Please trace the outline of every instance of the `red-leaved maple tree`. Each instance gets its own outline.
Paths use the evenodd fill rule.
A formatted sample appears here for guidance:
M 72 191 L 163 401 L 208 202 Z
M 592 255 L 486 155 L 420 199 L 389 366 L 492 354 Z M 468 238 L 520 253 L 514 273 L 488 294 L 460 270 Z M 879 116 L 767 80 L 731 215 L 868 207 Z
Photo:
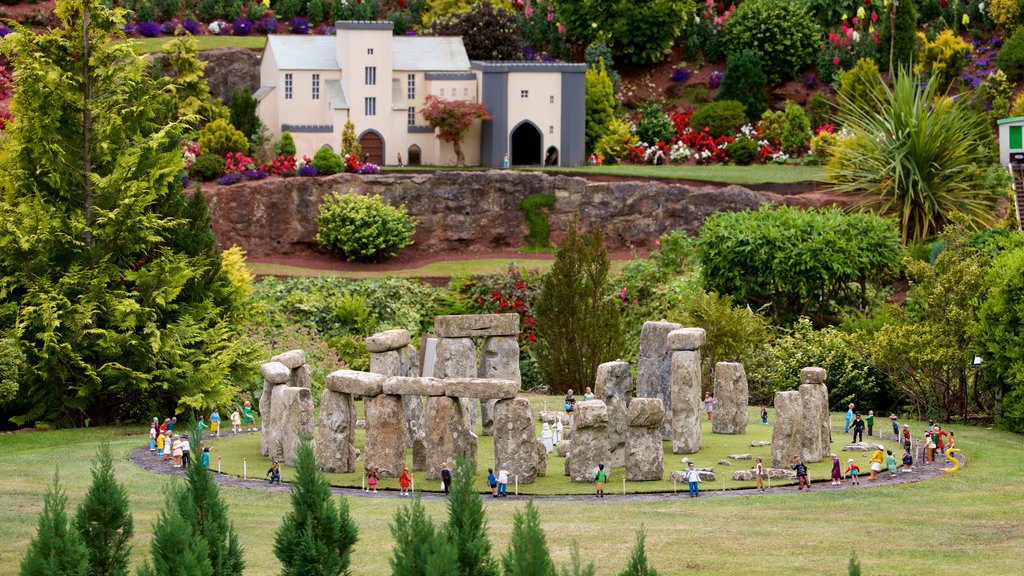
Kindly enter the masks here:
M 487 120 L 492 119 L 485 104 L 468 100 L 448 100 L 431 95 L 428 95 L 421 113 L 429 126 L 437 130 L 437 138 L 446 142 L 452 142 L 456 156 L 456 162 L 458 166 L 465 166 L 465 157 L 461 148 L 461 142 L 475 120 Z

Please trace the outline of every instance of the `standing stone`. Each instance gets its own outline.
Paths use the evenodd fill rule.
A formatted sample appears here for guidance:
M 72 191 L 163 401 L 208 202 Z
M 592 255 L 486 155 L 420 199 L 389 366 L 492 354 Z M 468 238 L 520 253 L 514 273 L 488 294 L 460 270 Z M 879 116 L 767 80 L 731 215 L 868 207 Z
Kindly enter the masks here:
M 794 456 L 803 455 L 803 406 L 800 391 L 795 391 L 775 392 L 774 402 L 775 414 L 771 448 L 771 467 L 784 468 L 790 466 Z
M 627 408 L 631 400 L 632 392 L 632 377 L 629 362 L 617 361 L 600 364 L 597 369 L 595 383 L 595 396 L 604 400 L 608 411 L 608 428 L 610 455 L 609 467 L 623 467 L 626 463 Z
M 272 406 L 271 441 L 268 452 L 271 456 L 283 460 L 286 465 L 293 465 L 297 457 L 299 447 L 303 437 L 312 438 L 314 431 L 314 406 L 310 389 L 286 386 L 276 386 L 273 391 Z
M 263 384 L 263 389 L 258 404 L 259 413 L 263 423 L 261 431 L 261 452 L 263 456 L 269 456 L 270 438 L 271 433 L 269 427 L 272 422 L 272 392 L 274 385 L 264 379 Z
M 645 481 L 660 480 L 664 472 L 664 457 L 663 444 L 660 429 L 664 416 L 664 408 L 659 398 L 636 398 L 630 402 L 627 415 L 628 426 L 625 461 L 627 481 Z
M 476 378 L 478 373 L 477 364 L 476 348 L 471 338 L 440 338 L 438 341 L 434 366 L 433 377 L 443 379 L 466 378 Z M 472 430 L 475 423 L 477 410 L 476 405 L 467 398 L 462 398 L 462 402 L 470 414 L 470 425 Z M 459 318 L 457 315 L 448 318 Z
M 720 362 L 716 364 L 714 376 L 714 397 L 716 401 L 714 415 L 712 422 L 712 432 L 718 434 L 745 434 L 748 418 L 748 384 L 744 368 L 741 363 L 729 362 Z
M 401 348 L 388 350 L 381 352 L 370 352 L 370 372 L 389 376 L 416 377 L 420 376 L 418 352 L 415 347 L 408 343 L 409 333 L 405 330 L 395 330 L 376 334 L 370 338 L 379 337 L 375 347 L 379 350 L 382 346 L 404 344 Z M 403 407 L 406 420 L 406 437 L 407 445 L 411 447 L 414 439 L 413 426 L 419 426 L 422 430 L 423 414 L 423 399 L 417 395 L 402 395 Z M 367 349 L 372 348 L 368 338 Z
M 826 458 L 830 451 L 830 430 L 828 398 L 827 388 L 824 383 L 826 375 L 823 368 L 803 368 L 800 375 L 802 383 L 799 388 L 802 406 L 804 423 L 802 427 L 803 443 L 803 450 L 802 455 L 805 462 L 819 462 Z
M 426 438 L 425 433 L 421 430 L 417 430 L 414 436 L 412 448 L 412 471 L 426 471 Z
M 294 387 L 311 388 L 311 375 L 309 365 L 304 364 L 291 370 L 290 379 L 290 385 Z
M 351 394 L 337 393 L 325 388 L 321 397 L 317 439 L 315 447 L 315 456 L 319 468 L 328 472 L 343 473 L 356 471 L 356 450 L 354 446 L 355 437 L 355 404 Z
M 671 355 L 671 376 L 672 392 L 675 408 L 671 414 L 672 450 L 674 454 L 692 454 L 698 452 L 702 446 L 701 418 L 702 414 L 701 386 L 701 359 L 699 351 L 677 351 Z M 666 409 L 666 419 L 670 414 Z
M 364 398 L 364 405 L 366 421 L 366 431 L 364 467 L 368 471 L 378 466 L 380 477 L 398 477 L 404 469 L 406 449 L 406 428 L 401 397 L 383 394 Z
M 537 450 L 537 444 L 529 399 L 517 398 L 510 400 L 500 400 L 495 404 L 494 421 L 494 468 L 498 469 L 506 465 L 511 476 L 518 476 L 519 483 L 532 483 L 541 472 L 540 467 L 542 461 L 546 463 L 546 449 Z M 543 458 L 539 457 L 542 452 Z
M 682 326 L 662 320 L 658 322 L 650 321 L 644 323 L 641 333 L 640 350 L 636 388 L 636 397 L 662 398 L 666 415 L 662 428 L 663 439 L 671 439 L 671 428 L 673 409 L 672 401 L 671 356 L 667 347 L 667 337 L 670 332 Z
M 425 444 L 426 448 L 425 469 L 427 479 L 439 479 L 442 467 L 454 465 L 457 457 L 465 457 L 475 461 L 476 457 L 476 436 L 471 430 L 468 412 L 458 398 L 443 396 L 427 398 L 424 421 Z
M 577 402 L 573 423 L 571 449 L 566 459 L 566 472 L 574 482 L 593 482 L 599 465 L 603 463 L 609 472 L 610 452 L 608 434 L 608 412 L 605 403 L 600 400 Z
M 479 370 L 479 378 L 515 381 L 521 388 L 520 357 L 520 350 L 517 337 L 511 336 L 491 336 L 486 338 L 483 345 Z M 480 412 L 483 436 L 489 436 L 493 434 L 493 411 L 496 400 L 480 400 Z

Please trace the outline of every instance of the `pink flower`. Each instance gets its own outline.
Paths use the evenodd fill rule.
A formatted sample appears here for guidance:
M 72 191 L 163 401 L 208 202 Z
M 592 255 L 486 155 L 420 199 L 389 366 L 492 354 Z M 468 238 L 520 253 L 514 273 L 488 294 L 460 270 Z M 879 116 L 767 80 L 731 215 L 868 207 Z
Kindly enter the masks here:
M 839 65 L 840 61 L 840 59 L 838 56 L 833 58 L 833 64 L 835 65 Z
M 559 23 L 557 26 L 557 29 L 559 34 L 564 34 L 565 32 L 565 28 L 564 24 Z
M 878 19 L 878 15 L 877 12 L 872 11 L 870 18 L 872 22 L 873 23 L 877 23 Z
M 660 240 L 655 240 L 655 247 L 660 250 L 661 249 L 661 245 Z
M 531 6 L 527 5 L 524 11 L 524 13 L 527 18 L 531 18 L 533 14 L 533 10 Z

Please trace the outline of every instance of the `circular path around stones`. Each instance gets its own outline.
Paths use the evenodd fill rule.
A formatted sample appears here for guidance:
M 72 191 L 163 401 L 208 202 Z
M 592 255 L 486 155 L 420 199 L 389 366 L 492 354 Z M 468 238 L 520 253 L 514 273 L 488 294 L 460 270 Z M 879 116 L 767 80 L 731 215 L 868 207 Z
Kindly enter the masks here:
M 853 485 L 848 478 L 840 486 L 834 486 L 825 480 L 814 481 L 809 492 L 855 489 L 866 489 L 877 486 L 888 486 L 912 483 L 948 475 L 941 470 L 951 464 L 939 457 L 935 462 L 923 465 L 915 464 L 913 472 L 890 478 L 887 471 L 878 474 L 876 481 L 872 482 L 867 479 L 867 471 L 861 476 L 861 485 Z M 156 473 L 184 478 L 186 473 L 148 450 L 148 446 L 142 446 L 131 453 L 130 460 L 142 468 Z M 243 479 L 232 475 L 213 472 L 214 480 L 221 486 L 287 493 L 291 490 L 288 482 L 272 485 L 262 478 Z M 716 490 L 712 488 L 713 482 L 701 487 L 700 498 L 736 497 L 799 492 L 796 484 L 777 485 L 766 491 L 759 491 L 755 488 Z M 687 490 L 684 484 L 677 492 L 656 492 L 617 494 L 609 491 L 601 502 L 630 501 L 661 501 L 687 497 Z M 401 498 L 398 490 L 383 490 L 371 493 L 357 488 L 347 488 L 332 486 L 332 494 L 354 497 L 377 498 Z M 595 501 L 594 494 L 525 494 L 508 498 L 525 500 L 530 498 L 540 501 Z M 421 491 L 417 494 L 424 500 L 442 500 L 447 497 L 441 492 Z M 962 468 L 966 463 L 966 458 L 961 453 L 957 457 Z

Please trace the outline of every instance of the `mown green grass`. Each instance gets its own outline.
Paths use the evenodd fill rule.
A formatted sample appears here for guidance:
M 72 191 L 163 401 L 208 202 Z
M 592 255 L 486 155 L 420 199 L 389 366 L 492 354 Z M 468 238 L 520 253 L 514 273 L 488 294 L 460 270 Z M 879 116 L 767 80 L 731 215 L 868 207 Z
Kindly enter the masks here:
M 219 48 L 243 48 L 257 50 L 262 50 L 266 43 L 266 36 L 223 36 L 201 35 L 195 37 L 198 43 L 197 50 L 201 51 Z M 143 54 L 161 52 L 165 44 L 173 38 L 166 36 L 151 38 L 135 38 L 129 39 L 136 53 Z
M 663 575 L 696 574 L 713 575 L 844 574 L 849 553 L 856 551 L 865 574 L 905 575 L 942 574 L 1002 575 L 1020 573 L 1019 553 L 1024 547 L 1024 490 L 1020 489 L 1024 443 L 1021 436 L 982 428 L 956 428 L 958 443 L 971 463 L 957 475 L 908 485 L 700 500 L 677 498 L 649 502 L 616 500 L 544 501 L 537 503 L 552 554 L 558 564 L 568 562 L 570 543 L 577 541 L 586 560 L 596 562 L 599 576 L 616 575 L 626 562 L 636 529 L 646 527 L 649 560 Z M 143 429 L 104 428 L 0 436 L 0 461 L 5 465 L 0 481 L 0 564 L 2 573 L 14 573 L 35 528 L 43 496 L 57 466 L 73 507 L 81 501 L 89 480 L 89 462 L 100 441 L 110 441 L 117 457 L 117 477 L 127 485 L 137 526 L 132 559 L 136 565 L 147 555 L 152 524 L 163 502 L 165 487 L 174 480 L 138 469 L 125 458 L 147 439 Z M 289 506 L 287 494 L 245 489 L 221 489 L 245 549 L 249 575 L 266 576 L 279 573 L 280 565 L 272 553 L 273 535 Z M 387 527 L 401 499 L 349 498 L 350 509 L 361 531 L 353 556 L 354 575 L 388 575 L 392 541 Z M 510 539 L 512 511 L 522 507 L 525 499 L 487 500 L 488 530 L 497 553 L 503 553 Z M 445 502 L 426 501 L 427 511 L 438 521 L 445 516 Z
M 506 270 L 509 263 L 508 258 L 476 258 L 478 259 L 441 261 L 430 263 L 419 267 L 400 270 L 382 271 L 361 271 L 329 270 L 271 263 L 248 262 L 247 266 L 258 276 L 331 276 L 349 279 L 366 279 L 390 277 L 411 278 L 436 278 L 467 277 L 472 275 L 498 273 Z M 514 260 L 521 269 L 547 272 L 553 264 L 554 259 L 525 258 Z M 611 273 L 618 273 L 630 260 L 615 259 L 611 261 Z

